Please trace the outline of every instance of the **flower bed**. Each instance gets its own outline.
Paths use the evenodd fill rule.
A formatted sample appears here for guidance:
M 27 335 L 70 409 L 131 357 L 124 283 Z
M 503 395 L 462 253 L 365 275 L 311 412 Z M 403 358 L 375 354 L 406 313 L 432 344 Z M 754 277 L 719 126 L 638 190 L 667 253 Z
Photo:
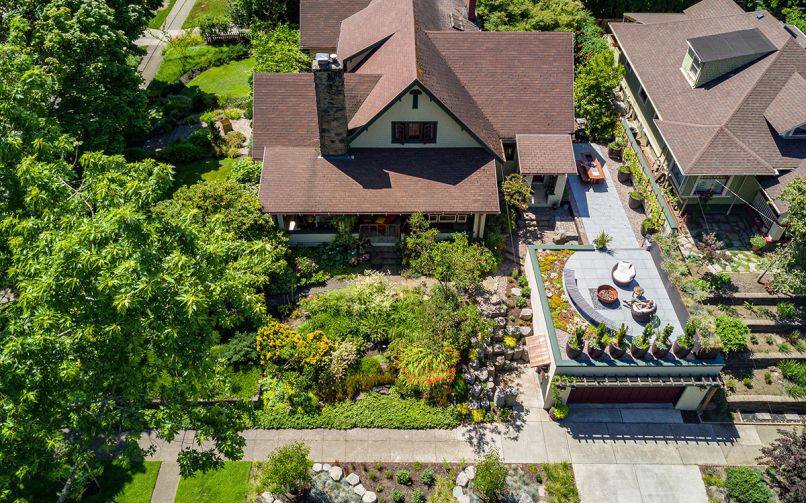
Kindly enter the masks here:
M 571 250 L 538 250 L 537 255 L 542 279 L 545 285 L 546 293 L 554 327 L 567 333 L 573 332 L 577 326 L 589 326 L 588 322 L 582 318 L 572 305 L 564 290 L 562 274 L 566 263 L 575 252 Z

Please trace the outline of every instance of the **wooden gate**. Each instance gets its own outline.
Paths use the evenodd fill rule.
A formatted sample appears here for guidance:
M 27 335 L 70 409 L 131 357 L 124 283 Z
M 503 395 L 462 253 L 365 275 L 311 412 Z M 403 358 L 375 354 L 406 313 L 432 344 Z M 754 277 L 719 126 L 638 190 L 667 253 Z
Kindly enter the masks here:
M 567 402 L 570 403 L 676 403 L 685 387 L 669 386 L 658 387 L 642 386 L 626 386 L 622 387 L 610 386 L 595 386 L 591 387 L 573 387 Z

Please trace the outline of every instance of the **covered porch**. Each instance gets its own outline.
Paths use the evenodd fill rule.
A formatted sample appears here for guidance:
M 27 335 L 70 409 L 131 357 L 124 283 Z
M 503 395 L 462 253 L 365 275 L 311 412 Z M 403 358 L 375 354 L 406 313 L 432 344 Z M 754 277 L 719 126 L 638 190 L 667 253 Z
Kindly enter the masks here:
M 517 157 L 520 173 L 525 177 L 532 188 L 533 196 L 530 207 L 557 207 L 564 198 L 568 177 L 577 173 L 571 134 L 529 134 L 516 136 L 517 152 Z

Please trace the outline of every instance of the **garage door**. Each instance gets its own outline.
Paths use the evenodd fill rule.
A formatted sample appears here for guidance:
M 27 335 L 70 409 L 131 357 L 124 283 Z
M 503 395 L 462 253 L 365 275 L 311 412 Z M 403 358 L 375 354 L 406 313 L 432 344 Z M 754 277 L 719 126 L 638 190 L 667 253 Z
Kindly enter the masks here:
M 598 387 L 573 387 L 567 403 L 676 403 L 683 391 L 684 387 L 665 386 L 661 387 L 617 387 L 602 386 Z

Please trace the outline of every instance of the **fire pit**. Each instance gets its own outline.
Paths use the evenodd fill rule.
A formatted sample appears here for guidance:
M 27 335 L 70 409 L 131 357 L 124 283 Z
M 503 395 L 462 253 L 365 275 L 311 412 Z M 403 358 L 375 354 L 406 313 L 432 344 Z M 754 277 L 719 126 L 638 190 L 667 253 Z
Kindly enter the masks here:
M 618 294 L 616 290 L 613 286 L 609 285 L 602 285 L 597 288 L 597 296 L 600 302 L 605 305 L 615 303 L 618 299 Z

